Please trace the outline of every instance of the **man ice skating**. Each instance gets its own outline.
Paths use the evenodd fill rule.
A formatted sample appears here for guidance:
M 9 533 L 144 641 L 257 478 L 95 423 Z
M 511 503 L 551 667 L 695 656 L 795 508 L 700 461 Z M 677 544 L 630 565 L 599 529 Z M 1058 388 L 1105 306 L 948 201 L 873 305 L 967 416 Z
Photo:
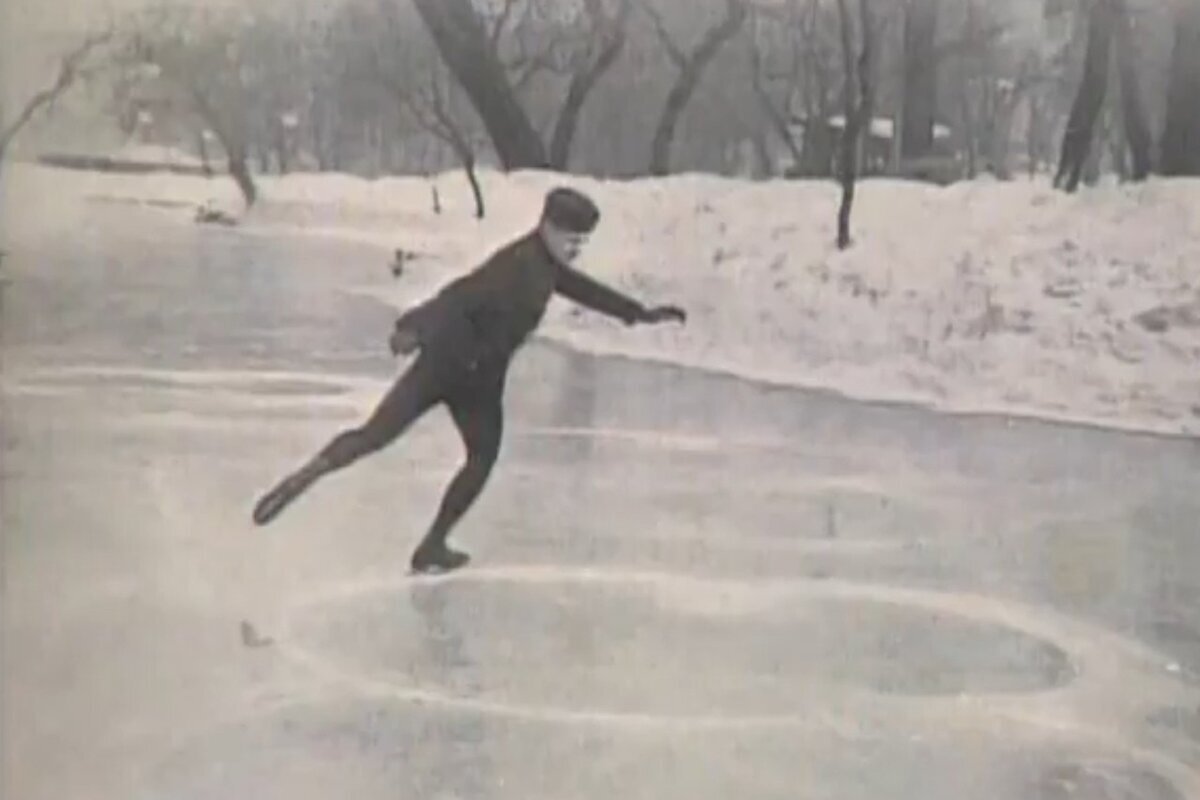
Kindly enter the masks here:
M 466 447 L 466 460 L 447 488 L 432 525 L 411 557 L 413 571 L 448 571 L 464 566 L 470 557 L 447 546 L 447 536 L 480 494 L 499 453 L 503 423 L 502 402 L 508 368 L 513 356 L 539 324 L 554 293 L 627 323 L 686 322 L 686 312 L 675 306 L 647 307 L 570 267 L 601 218 L 598 208 L 587 196 L 570 188 L 558 188 L 547 194 L 541 218 L 536 228 L 494 253 L 483 265 L 444 286 L 433 298 L 399 316 L 389 341 L 393 354 L 420 353 L 394 385 L 362 426 L 338 434 L 311 460 L 260 499 L 252 514 L 256 524 L 267 524 L 318 479 L 388 445 L 434 405 L 445 403 Z

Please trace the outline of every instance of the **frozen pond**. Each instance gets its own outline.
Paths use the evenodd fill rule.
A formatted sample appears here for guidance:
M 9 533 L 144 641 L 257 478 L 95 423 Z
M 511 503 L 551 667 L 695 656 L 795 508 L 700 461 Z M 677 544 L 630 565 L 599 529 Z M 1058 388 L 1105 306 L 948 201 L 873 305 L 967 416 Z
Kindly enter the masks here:
M 915 800 L 1169 800 L 1200 797 L 1200 449 L 1195 442 L 870 405 L 632 361 L 591 358 L 539 341 L 514 366 L 504 451 L 489 488 L 452 540 L 473 553 L 473 566 L 449 579 L 408 578 L 407 560 L 460 456 L 445 414 L 432 413 L 399 445 L 324 482 L 267 530 L 250 525 L 253 499 L 337 430 L 362 418 L 397 367 L 385 348 L 392 312 L 346 289 L 391 281 L 381 249 L 301 236 L 287 238 L 191 227 L 132 210 L 100 209 L 88 229 L 15 249 L 6 259 L 3 298 L 3 796 L 27 800 L 74 798 L 911 798 Z

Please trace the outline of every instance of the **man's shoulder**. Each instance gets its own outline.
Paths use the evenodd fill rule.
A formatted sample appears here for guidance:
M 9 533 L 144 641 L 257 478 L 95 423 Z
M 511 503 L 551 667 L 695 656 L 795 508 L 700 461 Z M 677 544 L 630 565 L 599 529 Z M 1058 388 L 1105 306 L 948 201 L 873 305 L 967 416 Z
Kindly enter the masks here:
M 545 256 L 544 249 L 536 239 L 536 234 L 528 234 L 515 238 L 491 252 L 484 260 L 471 270 L 450 281 L 442 290 L 442 295 L 460 295 L 465 292 L 470 293 L 487 292 L 498 286 L 506 284 L 514 272 L 545 264 L 547 269 L 552 269 L 554 264 Z
M 531 262 L 539 262 L 544 260 L 544 249 L 538 240 L 536 232 L 530 232 L 517 237 L 495 250 L 483 264 L 481 268 L 487 268 L 491 266 Z

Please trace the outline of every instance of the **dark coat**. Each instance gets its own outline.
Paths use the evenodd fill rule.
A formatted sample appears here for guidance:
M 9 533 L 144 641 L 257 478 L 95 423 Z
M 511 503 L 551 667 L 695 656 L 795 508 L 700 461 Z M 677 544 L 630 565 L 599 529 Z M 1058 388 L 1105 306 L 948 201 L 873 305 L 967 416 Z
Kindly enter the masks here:
M 540 323 L 551 298 L 556 293 L 586 307 L 630 324 L 647 319 L 647 310 L 642 304 L 555 260 L 535 230 L 495 252 L 481 266 L 445 285 L 434 297 L 404 313 L 395 325 L 413 332 L 423 355 L 473 367 L 486 366 L 503 369 Z

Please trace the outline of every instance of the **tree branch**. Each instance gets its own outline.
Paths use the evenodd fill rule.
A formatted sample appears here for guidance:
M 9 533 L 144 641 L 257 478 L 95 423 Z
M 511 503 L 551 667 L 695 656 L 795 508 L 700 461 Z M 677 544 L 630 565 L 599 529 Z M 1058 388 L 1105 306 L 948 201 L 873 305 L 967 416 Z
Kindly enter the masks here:
M 494 53 L 498 54 L 500 39 L 510 19 L 512 12 L 520 0 L 505 0 L 503 7 L 489 34 L 489 45 Z
M 707 63 L 726 40 L 733 36 L 743 24 L 749 13 L 745 0 L 726 0 L 726 15 L 723 21 L 709 30 L 707 34 L 692 52 L 689 61 L 703 63 Z
M 52 103 L 62 94 L 73 85 L 81 73 L 81 65 L 94 49 L 111 40 L 114 34 L 112 28 L 89 35 L 74 49 L 62 57 L 56 78 L 51 86 L 38 92 L 28 100 L 14 121 L 4 128 L 0 134 L 0 158 L 7 148 L 17 134 L 43 106 Z
M 788 148 L 795 163 L 799 164 L 801 160 L 801 153 L 790 130 L 786 112 L 779 109 L 775 103 L 763 81 L 764 72 L 763 59 L 757 43 L 752 41 L 750 45 L 751 73 L 751 84 L 765 115 L 779 137 Z M 789 79 L 789 93 L 792 89 L 793 74 Z
M 503 64 L 507 72 L 516 72 L 513 82 L 513 90 L 519 90 L 526 86 L 532 78 L 541 72 L 553 72 L 561 74 L 565 72 L 554 65 L 554 51 L 558 44 L 558 40 L 552 37 L 536 54 L 530 55 L 524 54 Z
M 595 86 L 603 76 L 615 63 L 626 44 L 626 28 L 630 7 L 630 0 L 620 0 L 621 4 L 615 16 L 611 18 L 605 13 L 600 0 L 583 0 L 591 22 L 592 40 L 599 39 L 601 43 L 600 53 L 593 57 L 588 52 L 588 60 L 573 73 L 567 92 L 556 121 L 551 139 L 550 156 L 551 164 L 561 169 L 566 169 L 570 148 L 584 103 Z
M 711 27 L 696 47 L 684 57 L 677 80 L 668 93 L 651 145 L 650 174 L 664 176 L 669 172 L 670 151 L 676 128 L 685 108 L 690 101 L 709 63 L 715 58 L 721 47 L 741 29 L 749 13 L 744 0 L 726 0 L 726 17 Z
M 666 28 L 664 18 L 652 5 L 652 0 L 639 0 L 639 5 L 646 14 L 650 17 L 656 33 L 670 60 L 678 67 L 682 69 L 687 64 L 687 57 L 682 50 L 674 41 Z
M 851 245 L 850 219 L 855 192 L 855 184 L 859 167 L 857 153 L 860 139 L 864 125 L 869 125 L 873 110 L 873 90 L 871 76 L 875 32 L 870 0 L 859 0 L 859 10 L 862 48 L 856 64 L 852 42 L 852 19 L 847 0 L 838 0 L 838 9 L 841 22 L 841 37 L 845 75 L 844 101 L 845 123 L 842 136 L 842 149 L 839 169 L 843 193 L 838 215 L 837 247 L 844 250 Z

